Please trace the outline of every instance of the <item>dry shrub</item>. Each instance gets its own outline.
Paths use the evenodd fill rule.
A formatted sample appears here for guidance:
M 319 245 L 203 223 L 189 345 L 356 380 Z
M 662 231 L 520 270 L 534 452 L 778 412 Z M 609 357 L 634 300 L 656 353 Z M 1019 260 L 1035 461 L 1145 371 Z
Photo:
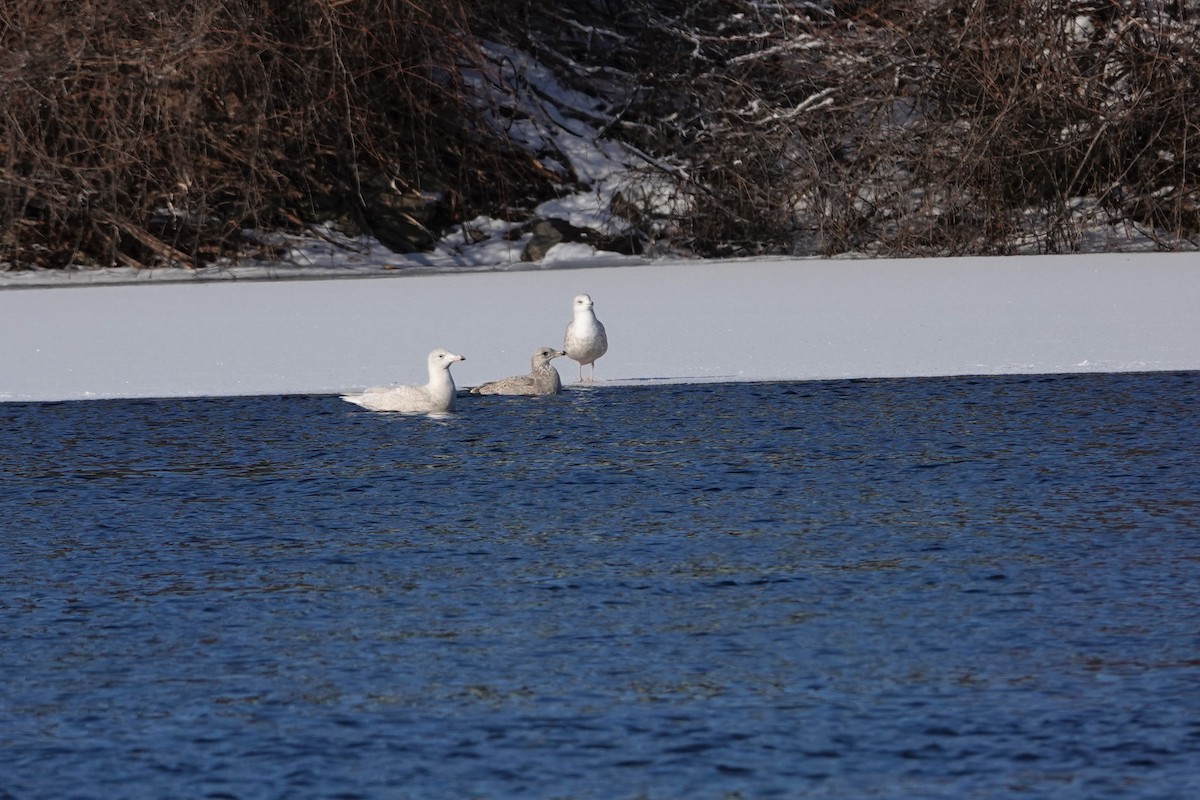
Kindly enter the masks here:
M 932 208 L 921 209 L 925 222 L 905 227 L 896 244 L 911 251 L 1004 251 L 1031 239 L 1042 253 L 1076 249 L 1089 222 L 1123 222 L 1189 237 L 1197 232 L 1196 191 L 1200 162 L 1192 157 L 1200 115 L 1195 99 L 1200 88 L 1200 44 L 1196 24 L 1140 3 L 1054 3 L 1047 0 L 1023 0 L 996 4 L 947 3 L 934 8 L 902 33 L 904 45 L 920 55 L 904 64 L 915 102 L 913 124 L 900 132 L 900 141 L 913 134 L 921 156 L 908 161 Z
M 500 138 L 460 79 L 463 69 L 479 61 L 468 27 L 468 4 L 454 0 L 190 0 L 169 5 L 146 0 L 28 0 L 0 5 L 0 81 L 6 98 L 0 116 L 0 261 L 60 267 L 72 263 L 117 264 L 196 263 L 240 248 L 243 228 L 283 228 L 335 217 L 371 230 L 380 191 L 399 197 L 441 192 L 443 216 L 503 206 L 506 191 L 522 197 L 538 180 L 528 159 Z
M 29 0 L 0 6 L 0 261 L 48 265 L 193 263 L 238 250 L 244 227 L 275 229 L 329 219 L 373 232 L 397 248 L 429 244 L 432 228 L 476 214 L 530 206 L 556 188 L 528 154 L 509 144 L 463 77 L 484 69 L 474 35 L 515 43 L 558 71 L 561 78 L 612 103 L 605 131 L 644 155 L 652 193 L 623 192 L 624 211 L 649 237 L 668 232 L 675 246 L 707 255 L 862 251 L 898 255 L 1065 251 L 1078 247 L 1087 227 L 1100 222 L 1194 238 L 1200 228 L 1196 151 L 1200 132 L 1200 3 L 1139 0 L 931 0 L 923 1 L 576 0 L 550 5 L 520 0 L 188 0 L 173 5 L 146 0 Z
M 672 179 L 688 213 L 670 221 L 701 254 L 864 251 L 892 255 L 1002 253 L 1020 248 L 1048 252 L 1077 248 L 1087 226 L 1105 222 L 1192 237 L 1198 232 L 1197 151 L 1200 116 L 1199 4 L 1101 0 L 1063 3 L 1041 0 L 897 2 L 708 0 L 614 5 L 597 0 L 570 5 L 591 15 L 563 28 L 588 31 L 587 37 L 535 36 L 521 43 L 595 91 L 626 87 L 610 130 L 654 156 L 653 167 Z

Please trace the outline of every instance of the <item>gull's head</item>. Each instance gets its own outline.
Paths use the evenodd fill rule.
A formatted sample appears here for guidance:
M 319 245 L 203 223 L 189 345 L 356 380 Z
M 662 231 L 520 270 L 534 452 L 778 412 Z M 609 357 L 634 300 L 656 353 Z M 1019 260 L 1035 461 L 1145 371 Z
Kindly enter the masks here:
M 542 347 L 533 352 L 532 363 L 536 366 L 543 366 L 549 364 L 552 359 L 566 355 L 566 351 L 556 349 L 549 347 Z
M 585 294 L 575 296 L 573 305 L 574 311 L 577 312 L 593 309 L 593 302 L 589 295 Z
M 465 361 L 465 356 L 455 354 L 443 348 L 439 348 L 432 351 L 428 357 L 428 363 L 431 368 L 435 367 L 445 369 L 449 369 L 452 364 L 457 361 Z

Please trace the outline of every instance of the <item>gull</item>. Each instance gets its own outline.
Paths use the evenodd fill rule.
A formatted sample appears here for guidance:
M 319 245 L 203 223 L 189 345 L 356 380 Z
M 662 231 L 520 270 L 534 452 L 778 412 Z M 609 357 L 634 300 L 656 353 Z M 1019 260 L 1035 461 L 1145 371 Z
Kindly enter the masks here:
M 565 351 L 554 349 L 550 347 L 541 347 L 533 352 L 531 359 L 531 371 L 527 374 L 505 378 L 474 387 L 469 391 L 473 394 L 488 395 L 543 395 L 556 394 L 561 391 L 561 380 L 558 372 L 550 363 L 552 359 L 565 355 Z
M 608 345 L 605 328 L 596 317 L 593 311 L 593 302 L 589 295 L 582 294 L 575 297 L 573 303 L 573 318 L 566 330 L 563 349 L 569 357 L 579 363 L 579 381 L 583 381 L 582 366 L 589 363 L 592 367 L 589 380 L 594 380 L 595 361 L 605 354 Z
M 341 399 L 369 410 L 408 413 L 442 413 L 454 410 L 457 390 L 450 372 L 451 365 L 455 362 L 465 360 L 464 356 L 455 354 L 443 348 L 432 350 L 427 359 L 429 382 L 422 386 L 373 387 L 356 394 L 341 395 Z

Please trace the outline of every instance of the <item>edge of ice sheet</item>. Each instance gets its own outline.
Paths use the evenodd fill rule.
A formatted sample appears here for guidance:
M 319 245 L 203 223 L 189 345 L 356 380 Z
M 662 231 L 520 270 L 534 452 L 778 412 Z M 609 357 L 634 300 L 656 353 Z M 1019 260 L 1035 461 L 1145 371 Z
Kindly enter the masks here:
M 561 262 L 535 268 L 414 274 L 397 270 L 380 279 L 266 280 L 251 274 L 248 280 L 88 284 L 58 281 L 47 287 L 0 292 L 0 401 L 45 401 L 99 398 L 335 393 L 371 385 L 411 382 L 423 376 L 425 353 L 441 345 L 468 356 L 455 376 L 461 388 L 524 370 L 534 346 L 560 346 L 575 294 L 590 293 L 610 336 L 610 352 L 597 363 L 597 385 L 1082 372 L 1200 370 L 1200 254 L 1130 254 L 886 260 L 792 260 Z M 560 369 L 569 388 L 575 377 Z

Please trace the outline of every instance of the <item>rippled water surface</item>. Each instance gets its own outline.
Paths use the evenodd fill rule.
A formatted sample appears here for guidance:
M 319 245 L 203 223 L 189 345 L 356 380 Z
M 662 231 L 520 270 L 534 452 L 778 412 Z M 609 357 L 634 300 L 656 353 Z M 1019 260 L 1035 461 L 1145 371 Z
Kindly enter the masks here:
M 0 797 L 22 798 L 493 798 L 1175 798 L 1200 795 L 1200 373 L 591 388 L 537 401 L 464 397 L 459 413 L 443 420 L 366 413 L 329 396 L 0 405 Z

